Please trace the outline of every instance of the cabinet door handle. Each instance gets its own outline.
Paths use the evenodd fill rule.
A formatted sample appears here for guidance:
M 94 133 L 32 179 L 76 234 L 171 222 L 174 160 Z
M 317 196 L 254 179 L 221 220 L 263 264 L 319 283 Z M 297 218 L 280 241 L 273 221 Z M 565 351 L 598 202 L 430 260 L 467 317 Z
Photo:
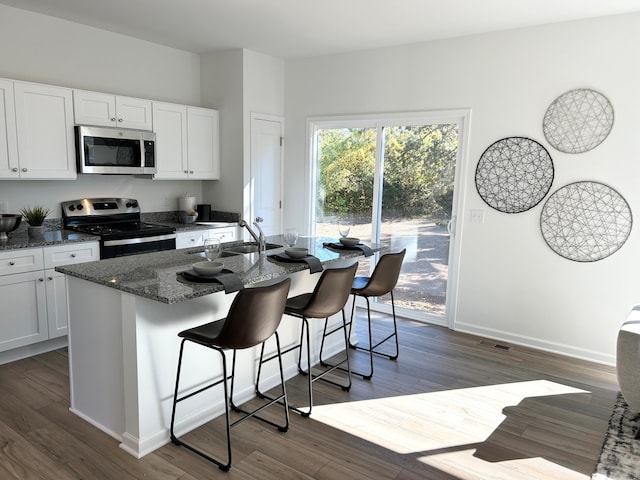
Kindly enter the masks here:
M 14 261 L 10 261 L 9 264 L 10 266 L 14 266 L 15 264 L 15 262 Z
M 183 172 L 186 174 L 190 173 L 186 170 Z
M 191 171 L 188 172 L 191 174 L 193 174 L 195 172 L 191 170 Z
M 27 172 L 27 168 L 22 168 L 22 172 Z
M 48 280 L 51 280 L 49 281 L 53 280 L 53 277 L 49 276 L 51 277 L 48 277 Z
M 14 167 L 13 169 L 12 167 L 12 172 L 17 172 L 20 170 L 16 167 Z
M 70 255 L 73 259 L 74 257 L 75 259 L 76 255 L 75 253 L 71 253 L 71 255 Z
M 41 282 L 45 281 L 44 280 L 44 278 L 39 278 L 38 280 Z
M 191 238 L 190 240 L 191 242 L 195 242 L 197 240 L 195 238 Z
M 124 119 L 120 118 L 119 117 L 118 122 L 123 122 L 123 120 Z
M 110 120 L 110 121 L 115 122 L 116 120 L 116 118 L 115 117 L 111 117 Z

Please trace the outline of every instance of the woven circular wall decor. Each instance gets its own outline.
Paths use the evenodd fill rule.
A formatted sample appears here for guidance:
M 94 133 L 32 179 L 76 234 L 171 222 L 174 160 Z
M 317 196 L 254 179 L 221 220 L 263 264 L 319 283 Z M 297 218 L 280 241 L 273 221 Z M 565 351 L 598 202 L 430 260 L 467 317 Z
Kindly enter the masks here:
M 625 199 L 615 190 L 601 183 L 589 181 L 582 181 L 569 184 L 557 190 L 548 198 L 541 212 L 540 223 L 542 234 L 549 247 L 559 255 L 570 260 L 581 262 L 592 262 L 608 257 L 621 248 L 629 236 L 632 225 L 632 216 L 630 208 Z
M 532 208 L 542 201 L 551 188 L 554 176 L 554 169 L 552 160 L 548 152 L 542 145 L 535 141 L 524 137 L 509 137 L 497 141 L 488 147 L 481 156 L 476 169 L 475 182 L 478 193 L 487 204 L 496 210 L 507 213 L 518 213 L 526 211 Z
M 605 140 L 612 128 L 614 119 L 613 107 L 607 98 L 597 91 L 590 89 L 576 89 L 565 93 L 554 100 L 547 110 L 543 120 L 543 131 L 546 139 L 556 149 L 565 153 L 582 153 L 593 149 Z

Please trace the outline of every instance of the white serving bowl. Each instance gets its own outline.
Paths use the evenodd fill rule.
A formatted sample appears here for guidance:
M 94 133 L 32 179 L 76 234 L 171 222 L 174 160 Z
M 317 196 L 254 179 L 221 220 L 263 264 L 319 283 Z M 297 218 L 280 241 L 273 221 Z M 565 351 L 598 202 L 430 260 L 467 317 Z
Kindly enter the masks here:
M 350 237 L 339 238 L 340 243 L 344 245 L 345 246 L 349 246 L 349 247 L 357 245 L 360 241 L 360 238 Z
M 308 254 L 308 249 L 303 247 L 288 247 L 290 248 L 285 248 L 285 252 L 290 258 L 297 259 L 303 258 L 307 256 Z
M 212 276 L 222 271 L 223 267 L 223 263 L 219 262 L 207 261 L 203 261 L 201 262 L 197 262 L 192 265 L 193 270 L 198 274 L 204 276 Z

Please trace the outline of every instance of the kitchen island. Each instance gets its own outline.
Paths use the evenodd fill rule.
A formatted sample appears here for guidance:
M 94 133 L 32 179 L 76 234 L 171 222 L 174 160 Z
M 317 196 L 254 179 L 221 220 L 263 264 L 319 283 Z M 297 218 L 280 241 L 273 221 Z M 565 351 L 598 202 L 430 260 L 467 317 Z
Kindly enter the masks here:
M 200 248 L 158 252 L 61 267 L 56 270 L 66 275 L 69 309 L 69 367 L 71 398 L 71 411 L 120 441 L 121 448 L 139 458 L 167 443 L 179 344 L 178 331 L 223 318 L 236 294 L 227 294 L 219 283 L 193 283 L 186 281 L 176 273 L 189 269 L 192 264 L 203 259 Z M 310 274 L 305 263 L 277 263 L 268 256 L 282 252 L 283 248 L 276 248 L 263 255 L 256 253 L 226 256 L 220 259 L 228 270 L 234 272 L 245 286 L 261 285 L 289 275 L 292 280 L 289 297 L 312 290 L 321 273 Z M 218 388 L 188 400 L 176 420 L 176 433 L 180 436 L 224 412 L 223 398 Z M 221 375 L 221 368 L 214 352 L 189 344 L 185 349 L 185 360 L 183 364 L 184 392 L 191 391 Z M 334 250 L 323 247 L 328 238 L 300 238 L 296 246 L 306 246 L 325 268 L 350 264 L 363 255 L 359 250 Z M 240 351 L 236 399 L 239 404 L 254 397 L 254 384 L 258 348 Z M 279 329 L 283 348 L 298 342 L 300 328 L 299 320 L 285 316 Z M 296 352 L 284 357 L 286 378 L 297 375 Z M 268 366 L 262 377 L 267 387 L 279 383 L 276 365 Z M 330 354 L 340 351 L 339 335 L 325 346 Z M 282 237 L 268 237 L 268 242 L 283 245 Z M 312 322 L 312 328 L 319 334 L 323 322 Z M 273 351 L 276 347 L 269 341 L 267 349 Z M 317 362 L 317 346 L 313 344 L 314 356 Z

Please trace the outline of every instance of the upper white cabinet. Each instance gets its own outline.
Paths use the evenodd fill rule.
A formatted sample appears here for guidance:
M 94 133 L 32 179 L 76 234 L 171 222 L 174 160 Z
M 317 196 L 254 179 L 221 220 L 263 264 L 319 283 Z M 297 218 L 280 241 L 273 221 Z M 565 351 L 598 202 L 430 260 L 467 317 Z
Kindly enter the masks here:
M 220 178 L 219 139 L 219 114 L 218 110 L 157 102 L 153 102 L 153 122 L 156 139 L 157 172 L 154 178 L 159 179 L 180 179 L 211 180 Z
M 10 176 L 4 178 L 39 179 L 76 179 L 72 90 L 66 88 L 20 82 L 14 82 L 15 123 L 17 142 L 18 164 L 11 167 Z
M 188 178 L 187 149 L 187 106 L 158 102 L 153 102 L 153 123 L 156 136 L 156 152 L 157 172 L 154 178 L 159 179 L 183 179 Z
M 219 113 L 217 110 L 194 107 L 187 107 L 187 134 L 189 174 L 189 178 L 194 179 L 220 179 L 219 141 Z
M 19 178 L 18 154 L 16 140 L 14 98 L 13 81 L 0 79 L 0 178 Z
M 128 128 L 147 130 L 152 130 L 152 109 L 150 100 L 79 90 L 73 90 L 75 124 Z

